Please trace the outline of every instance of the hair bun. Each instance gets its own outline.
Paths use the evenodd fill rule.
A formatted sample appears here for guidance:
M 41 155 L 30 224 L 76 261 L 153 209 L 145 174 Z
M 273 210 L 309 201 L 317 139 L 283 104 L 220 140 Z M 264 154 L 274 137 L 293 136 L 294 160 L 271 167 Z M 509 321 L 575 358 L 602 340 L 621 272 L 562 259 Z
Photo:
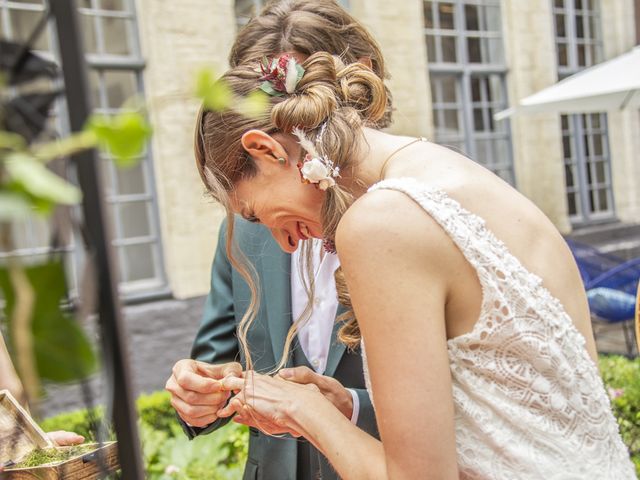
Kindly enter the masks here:
M 331 115 L 338 106 L 338 100 L 336 96 L 336 85 L 337 79 L 333 56 L 325 52 L 320 52 L 311 56 L 302 64 L 305 70 L 303 77 L 299 82 L 294 93 L 288 96 L 282 101 L 275 105 L 272 110 L 272 121 L 281 130 L 290 132 L 294 127 L 299 127 L 311 129 L 316 127 Z
M 339 85 L 340 94 L 344 105 L 354 108 L 365 122 L 376 122 L 384 116 L 387 104 L 387 94 L 382 80 L 368 67 L 360 63 L 355 63 L 346 66 L 338 71 L 337 78 Z

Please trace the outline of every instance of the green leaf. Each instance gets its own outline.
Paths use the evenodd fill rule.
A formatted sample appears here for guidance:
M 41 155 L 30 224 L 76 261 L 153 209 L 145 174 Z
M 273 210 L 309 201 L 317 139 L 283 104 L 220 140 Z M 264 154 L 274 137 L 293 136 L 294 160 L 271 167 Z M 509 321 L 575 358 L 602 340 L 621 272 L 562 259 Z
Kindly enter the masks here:
M 17 150 L 25 147 L 26 143 L 24 139 L 21 135 L 11 132 L 4 131 L 0 131 L 0 148 L 5 149 Z
M 32 206 L 28 198 L 16 192 L 6 191 L 0 191 L 0 221 L 5 221 L 20 220 L 24 219 L 33 213 Z
M 35 292 L 35 297 L 32 315 L 32 329 L 37 369 L 42 379 L 58 382 L 67 382 L 85 378 L 96 370 L 98 361 L 92 345 L 78 324 L 62 307 L 62 302 L 66 295 L 66 286 L 64 266 L 61 260 L 55 259 L 46 263 L 25 267 L 25 273 Z M 5 300 L 5 314 L 11 323 L 16 296 L 6 267 L 1 267 L 0 272 L 0 284 Z
M 233 101 L 233 94 L 227 83 L 223 80 L 216 80 L 216 73 L 211 69 L 204 69 L 197 73 L 196 86 L 196 96 L 201 99 L 205 107 L 210 110 L 216 111 L 220 111 L 230 107 Z
M 68 205 L 78 204 L 82 197 L 80 190 L 76 187 L 49 170 L 41 163 L 33 157 L 24 153 L 14 153 L 8 155 L 5 162 L 5 167 L 11 181 L 23 188 L 24 190 L 37 199 Z
M 274 89 L 271 83 L 272 82 L 265 81 L 260 85 L 260 90 L 261 90 L 271 96 L 283 96 L 284 94 Z
M 260 90 L 251 92 L 248 96 L 240 100 L 237 105 L 236 110 L 247 117 L 255 118 L 260 116 L 268 110 L 269 100 L 269 96 Z
M 130 167 L 137 164 L 152 131 L 151 127 L 144 116 L 138 112 L 124 112 L 114 116 L 94 115 L 89 119 L 85 129 L 92 132 L 96 135 L 99 146 L 110 154 L 119 167 Z

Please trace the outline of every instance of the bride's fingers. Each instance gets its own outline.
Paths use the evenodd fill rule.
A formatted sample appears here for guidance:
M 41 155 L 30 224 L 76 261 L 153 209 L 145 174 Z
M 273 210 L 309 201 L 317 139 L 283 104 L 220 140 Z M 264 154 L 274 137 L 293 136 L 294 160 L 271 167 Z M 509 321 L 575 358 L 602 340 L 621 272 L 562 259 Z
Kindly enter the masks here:
M 234 396 L 229 402 L 226 406 L 216 412 L 216 415 L 221 418 L 225 418 L 230 416 L 235 413 L 239 413 L 243 411 L 243 403 L 238 396 Z
M 246 380 L 242 378 L 228 376 L 221 380 L 221 390 L 232 391 L 237 391 L 242 390 L 245 385 Z

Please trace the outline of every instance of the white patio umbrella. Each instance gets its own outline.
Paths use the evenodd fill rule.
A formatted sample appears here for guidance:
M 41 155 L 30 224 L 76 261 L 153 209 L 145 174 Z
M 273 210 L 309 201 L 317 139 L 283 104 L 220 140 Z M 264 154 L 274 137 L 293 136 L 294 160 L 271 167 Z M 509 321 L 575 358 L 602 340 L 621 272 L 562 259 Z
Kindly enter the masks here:
M 590 113 L 620 110 L 626 108 L 640 108 L 640 45 L 630 51 L 615 58 L 588 68 L 532 95 L 520 100 L 519 104 L 515 107 L 496 113 L 494 119 L 501 120 L 517 113 L 559 113 L 563 114 L 584 113 Z

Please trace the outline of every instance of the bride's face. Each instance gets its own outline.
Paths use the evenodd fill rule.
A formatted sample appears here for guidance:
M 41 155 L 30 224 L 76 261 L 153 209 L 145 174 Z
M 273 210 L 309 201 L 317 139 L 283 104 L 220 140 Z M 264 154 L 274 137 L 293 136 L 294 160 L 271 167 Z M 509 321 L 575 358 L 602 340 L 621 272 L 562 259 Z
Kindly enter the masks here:
M 257 172 L 253 177 L 236 182 L 230 199 L 235 213 L 239 214 L 248 221 L 265 225 L 283 250 L 290 253 L 296 250 L 300 241 L 313 237 L 322 239 L 322 228 L 320 218 L 321 208 L 325 193 L 312 185 L 302 183 L 299 171 L 296 165 L 300 155 L 300 146 L 292 141 L 282 151 L 258 145 L 247 149 L 257 166 Z M 287 162 L 283 165 L 277 160 L 279 156 L 285 156 Z

